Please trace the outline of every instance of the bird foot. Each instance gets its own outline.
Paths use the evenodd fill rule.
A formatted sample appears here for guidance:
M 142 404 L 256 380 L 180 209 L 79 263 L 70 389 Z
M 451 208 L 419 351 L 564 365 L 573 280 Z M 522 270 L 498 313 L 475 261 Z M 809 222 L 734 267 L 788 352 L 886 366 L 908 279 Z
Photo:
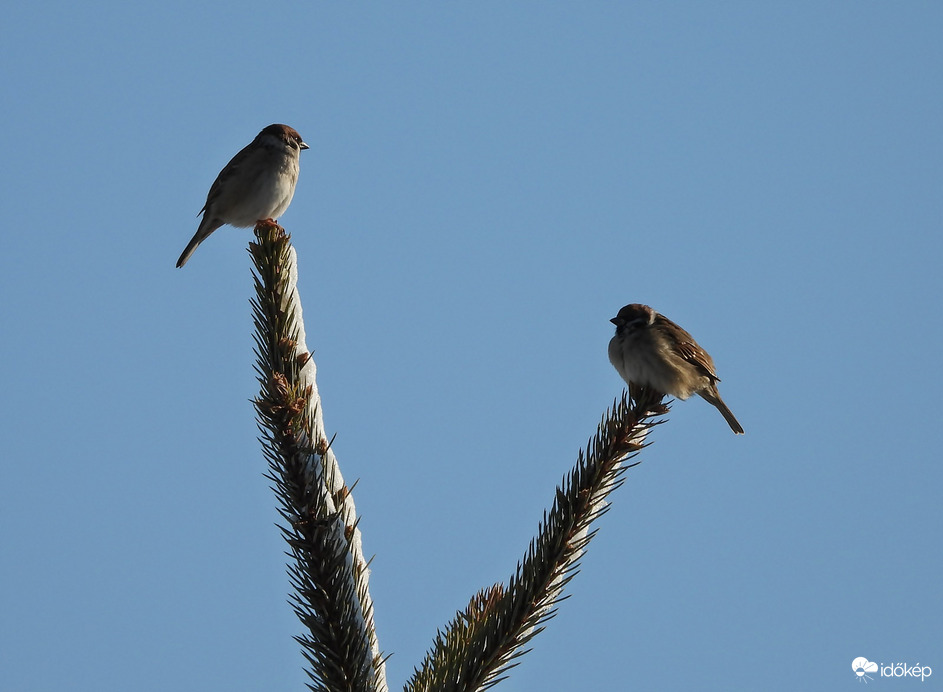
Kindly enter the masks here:
M 257 226 L 270 229 L 273 228 L 279 228 L 277 221 L 271 218 L 263 219 L 257 221 Z

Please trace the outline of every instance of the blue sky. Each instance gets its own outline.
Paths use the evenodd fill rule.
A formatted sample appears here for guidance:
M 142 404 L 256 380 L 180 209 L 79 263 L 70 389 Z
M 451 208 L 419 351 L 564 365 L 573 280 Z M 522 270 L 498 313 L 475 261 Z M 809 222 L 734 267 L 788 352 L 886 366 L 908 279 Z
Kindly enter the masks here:
M 704 401 L 678 402 L 612 503 L 558 614 L 500 689 L 852 689 L 852 659 L 929 665 L 939 671 L 927 682 L 876 680 L 882 687 L 943 689 L 941 389 L 941 225 L 943 221 L 943 7 L 937 3 L 238 3 L 171 3 L 21 3 L 4 10 L 0 188 L 8 231 L 0 258 L 4 337 L 0 342 L 3 458 L 0 468 L 0 688 L 14 690 L 303 689 L 304 678 L 274 507 L 254 424 L 248 230 L 223 228 L 204 243 L 183 270 L 173 269 L 217 171 L 267 123 L 288 122 L 309 142 L 294 202 L 282 219 L 299 253 L 301 294 L 328 427 L 345 477 L 353 481 L 366 554 L 373 554 L 371 589 L 391 689 L 399 689 L 441 628 L 478 589 L 509 577 L 561 479 L 623 385 L 605 356 L 613 316 L 624 303 L 647 302 L 691 331 L 718 362 L 722 394 L 748 433 L 737 438 Z

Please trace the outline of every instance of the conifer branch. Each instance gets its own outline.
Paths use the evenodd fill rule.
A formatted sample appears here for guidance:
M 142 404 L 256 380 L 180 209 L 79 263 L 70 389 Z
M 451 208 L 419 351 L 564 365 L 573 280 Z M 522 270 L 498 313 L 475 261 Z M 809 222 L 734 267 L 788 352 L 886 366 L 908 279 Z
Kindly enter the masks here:
M 310 690 L 387 692 L 384 661 L 379 651 L 368 584 L 368 563 L 364 558 L 354 502 L 341 474 L 325 432 L 316 381 L 316 367 L 306 344 L 301 304 L 297 288 L 297 257 L 283 228 L 271 222 L 261 222 L 255 227 L 256 242 L 250 243 L 256 295 L 252 301 L 257 359 L 256 370 L 261 391 L 255 402 L 264 454 L 269 464 L 268 479 L 272 481 L 280 505 L 279 512 L 285 523 L 279 527 L 288 545 L 290 580 L 295 591 L 291 596 L 292 606 L 308 632 L 296 638 L 309 664 Z
M 497 584 L 476 594 L 463 612 L 458 613 L 444 631 L 439 631 L 432 648 L 405 687 L 408 692 L 465 692 L 488 689 L 507 677 L 507 672 L 518 663 L 516 659 L 527 652 L 524 648 L 556 612 L 556 606 L 564 598 L 563 589 L 578 570 L 580 557 L 595 534 L 589 525 L 608 510 L 607 496 L 624 482 L 625 471 L 641 462 L 628 463 L 645 445 L 646 433 L 659 422 L 650 418 L 668 412 L 660 394 L 633 386 L 604 416 L 585 453 L 581 450 L 576 464 L 558 488 L 550 511 L 539 524 L 538 533 L 506 585 Z

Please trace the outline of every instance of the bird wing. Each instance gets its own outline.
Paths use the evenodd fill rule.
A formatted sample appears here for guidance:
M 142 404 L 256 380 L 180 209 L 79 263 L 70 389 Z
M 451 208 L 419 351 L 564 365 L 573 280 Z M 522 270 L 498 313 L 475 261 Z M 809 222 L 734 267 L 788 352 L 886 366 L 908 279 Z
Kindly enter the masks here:
M 676 324 L 671 322 L 677 332 L 678 339 L 673 349 L 681 358 L 695 366 L 714 381 L 721 381 L 716 374 L 716 369 L 712 358 L 694 339 L 688 332 Z M 656 319 L 668 320 L 660 315 Z
M 217 200 L 228 180 L 233 177 L 244 164 L 248 156 L 248 151 L 252 145 L 251 143 L 236 154 L 230 161 L 221 171 L 217 177 L 209 190 L 205 204 L 199 213 L 202 214 Z

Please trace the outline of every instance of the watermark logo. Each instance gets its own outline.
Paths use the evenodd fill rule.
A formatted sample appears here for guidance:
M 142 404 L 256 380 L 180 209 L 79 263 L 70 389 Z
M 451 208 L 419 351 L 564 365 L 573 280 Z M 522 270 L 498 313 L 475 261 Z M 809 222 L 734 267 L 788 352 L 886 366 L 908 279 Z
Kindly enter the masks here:
M 878 664 L 863 657 L 858 657 L 853 660 L 852 667 L 859 681 L 863 681 L 866 683 L 874 678 L 868 674 L 878 672 Z
M 871 674 L 877 674 L 883 678 L 905 678 L 909 677 L 923 681 L 932 675 L 932 669 L 928 666 L 922 666 L 918 663 L 912 666 L 906 663 L 896 663 L 888 664 L 872 662 L 862 656 L 852 660 L 852 668 L 858 681 L 867 683 L 875 678 Z

